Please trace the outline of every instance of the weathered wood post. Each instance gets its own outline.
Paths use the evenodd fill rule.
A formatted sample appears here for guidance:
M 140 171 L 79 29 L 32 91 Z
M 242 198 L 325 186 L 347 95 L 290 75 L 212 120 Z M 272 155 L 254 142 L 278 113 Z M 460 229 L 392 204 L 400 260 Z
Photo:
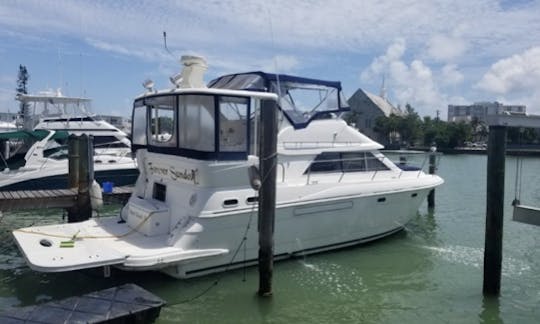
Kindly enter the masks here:
M 500 291 L 502 256 L 503 223 L 504 209 L 504 190 L 506 138 L 507 130 L 506 126 L 489 126 L 489 132 L 487 152 L 488 156 L 487 163 L 487 189 L 486 212 L 485 242 L 484 257 L 484 272 L 483 291 L 484 295 L 499 295 Z
M 73 188 L 78 188 L 79 176 L 79 166 L 80 156 L 79 147 L 80 149 L 79 142 L 79 137 L 73 134 L 68 136 L 68 188 L 72 189 Z
M 266 297 L 272 295 L 273 253 L 274 240 L 273 236 L 274 232 L 276 193 L 276 169 L 277 157 L 276 153 L 277 143 L 277 111 L 275 102 L 272 100 L 264 100 L 262 103 L 260 117 L 260 133 L 261 135 L 259 147 L 259 166 L 262 184 L 259 193 L 258 220 L 259 242 L 259 288 L 258 295 Z
M 432 150 L 429 154 L 429 171 L 428 169 L 429 174 L 435 174 L 436 172 L 436 151 Z M 433 189 L 429 192 L 428 197 L 428 208 L 434 208 L 435 206 L 435 189 Z
M 68 183 L 69 188 L 77 188 L 78 192 L 76 205 L 72 208 L 68 209 L 68 222 L 78 222 L 86 220 L 90 218 L 92 213 L 90 194 L 90 187 L 94 179 L 93 160 L 93 137 L 85 134 L 80 136 L 70 135 L 68 141 L 69 170 Z

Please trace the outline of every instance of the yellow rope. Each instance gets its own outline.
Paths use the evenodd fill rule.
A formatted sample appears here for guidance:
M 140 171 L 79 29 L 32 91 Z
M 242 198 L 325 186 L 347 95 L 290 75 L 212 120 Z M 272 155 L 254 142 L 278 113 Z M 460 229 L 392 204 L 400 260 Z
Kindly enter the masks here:
M 126 233 L 119 235 L 114 235 L 92 236 L 93 235 L 79 236 L 78 234 L 81 230 L 74 235 L 69 236 L 69 235 L 54 234 L 50 233 L 38 232 L 30 230 L 22 229 L 17 229 L 13 232 L 20 232 L 30 234 L 37 234 L 50 237 L 63 238 L 67 238 L 72 240 L 79 239 L 94 239 L 117 238 L 122 238 L 132 234 L 140 228 L 152 215 L 151 213 L 142 220 L 137 226 Z

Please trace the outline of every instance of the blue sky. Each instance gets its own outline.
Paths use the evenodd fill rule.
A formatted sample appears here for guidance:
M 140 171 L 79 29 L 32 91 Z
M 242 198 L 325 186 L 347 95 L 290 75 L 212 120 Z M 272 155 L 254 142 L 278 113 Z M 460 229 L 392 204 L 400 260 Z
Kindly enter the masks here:
M 350 96 L 359 88 L 378 94 L 384 75 L 389 100 L 395 105 L 411 104 L 422 115 L 434 116 L 437 110 L 446 118 L 447 105 L 497 100 L 507 104 L 525 104 L 530 113 L 540 114 L 540 1 L 509 1 L 481 0 L 469 1 L 405 0 L 377 1 L 297 0 L 143 1 L 2 0 L 0 4 L 0 111 L 16 111 L 15 88 L 19 63 L 25 65 L 30 73 L 29 92 L 36 93 L 43 90 L 61 88 L 64 95 L 92 97 L 94 113 L 130 115 L 132 99 L 143 91 L 142 80 L 153 79 L 157 88 L 170 87 L 168 77 L 180 71 L 178 60 L 182 54 L 203 55 L 209 63 L 206 81 L 222 74 L 255 70 L 293 74 L 308 77 L 341 81 L 346 95 Z M 163 47 L 163 31 L 167 31 L 167 44 L 173 55 L 168 54 Z

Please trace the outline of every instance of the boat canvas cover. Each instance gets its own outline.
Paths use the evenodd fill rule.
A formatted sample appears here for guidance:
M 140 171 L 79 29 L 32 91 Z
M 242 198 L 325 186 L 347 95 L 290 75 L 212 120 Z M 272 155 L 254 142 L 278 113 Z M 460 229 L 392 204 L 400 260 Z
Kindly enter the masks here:
M 277 94 L 278 98 L 279 107 L 284 113 L 287 118 L 296 129 L 305 127 L 313 120 L 322 118 L 326 118 L 332 113 L 340 113 L 350 110 L 346 100 L 342 92 L 341 83 L 336 81 L 328 81 L 294 76 L 281 74 L 271 74 L 258 71 L 238 74 L 226 75 L 213 80 L 208 85 L 209 88 L 270 92 Z
M 0 133 L 0 140 L 23 140 L 28 139 L 37 140 L 41 140 L 48 136 L 50 132 L 47 130 L 41 130 L 29 131 L 19 130 L 21 131 L 7 132 Z M 51 138 L 52 140 L 57 139 L 64 139 L 68 138 L 69 134 L 64 131 L 57 131 Z

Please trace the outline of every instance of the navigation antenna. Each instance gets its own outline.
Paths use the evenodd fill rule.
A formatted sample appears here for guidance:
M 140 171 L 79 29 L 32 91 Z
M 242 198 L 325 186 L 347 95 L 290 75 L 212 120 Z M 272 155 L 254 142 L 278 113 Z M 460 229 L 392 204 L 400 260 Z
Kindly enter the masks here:
M 274 61 L 274 65 L 276 77 L 276 82 L 278 98 L 277 105 L 280 106 L 280 102 L 282 97 L 281 91 L 280 78 L 278 66 L 278 60 L 277 56 L 274 56 L 273 61 Z M 269 7 L 266 7 L 267 12 L 268 16 L 270 30 L 271 42 L 272 49 L 275 54 L 276 45 L 275 47 L 274 34 L 274 30 L 272 20 L 272 15 Z M 278 120 L 280 124 L 282 123 L 285 118 L 284 113 L 282 109 L 279 109 L 280 114 Z
M 168 54 L 169 53 L 176 61 L 176 58 L 172 52 L 168 49 L 167 44 L 167 38 L 166 31 L 163 31 L 163 37 L 164 43 L 164 47 Z

